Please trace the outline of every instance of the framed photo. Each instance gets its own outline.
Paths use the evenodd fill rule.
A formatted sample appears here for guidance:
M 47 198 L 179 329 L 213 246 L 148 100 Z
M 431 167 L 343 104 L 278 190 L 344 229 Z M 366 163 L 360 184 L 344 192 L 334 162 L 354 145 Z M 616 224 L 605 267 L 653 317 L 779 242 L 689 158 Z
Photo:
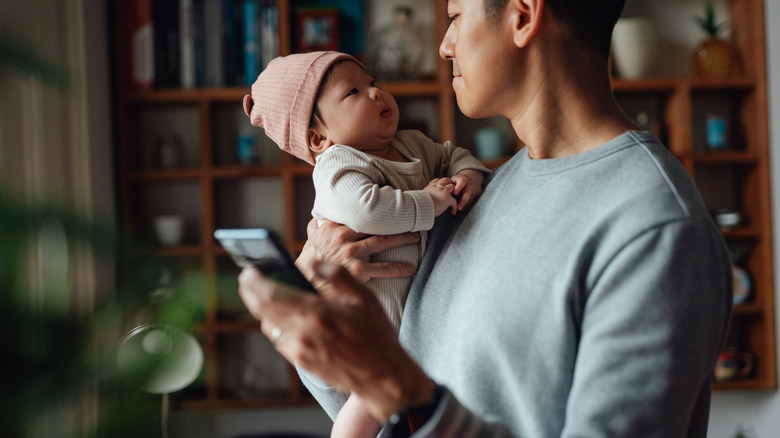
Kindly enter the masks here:
M 296 12 L 296 52 L 308 52 L 320 50 L 339 50 L 338 8 L 318 8 L 316 9 L 301 9 Z

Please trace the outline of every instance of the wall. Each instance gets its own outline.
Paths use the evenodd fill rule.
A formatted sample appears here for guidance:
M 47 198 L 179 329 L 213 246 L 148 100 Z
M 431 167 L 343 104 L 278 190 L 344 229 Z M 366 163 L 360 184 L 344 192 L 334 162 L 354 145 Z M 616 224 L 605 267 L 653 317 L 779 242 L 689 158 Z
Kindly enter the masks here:
M 777 436 L 780 429 L 780 395 L 777 391 L 767 392 L 719 392 L 714 395 L 712 405 L 710 420 L 710 438 L 732 438 L 738 425 L 742 425 L 752 433 L 751 438 L 772 438 Z M 780 314 L 780 301 L 777 297 L 777 293 L 780 289 L 780 238 L 780 57 L 780 29 L 776 26 L 780 21 L 780 3 L 775 0 L 765 0 L 765 26 L 767 34 L 767 57 L 769 100 L 770 151 L 772 164 L 773 222 L 776 305 L 776 316 Z M 780 329 L 776 338 L 780 341 Z

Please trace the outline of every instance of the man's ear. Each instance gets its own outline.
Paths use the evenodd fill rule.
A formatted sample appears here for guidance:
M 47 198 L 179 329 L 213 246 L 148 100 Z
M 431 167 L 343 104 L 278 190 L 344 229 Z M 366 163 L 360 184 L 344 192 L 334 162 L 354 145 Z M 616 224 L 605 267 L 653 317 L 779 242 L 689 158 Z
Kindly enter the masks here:
M 315 155 L 323 152 L 329 147 L 333 144 L 329 138 L 319 129 L 314 127 L 310 127 L 308 131 L 308 140 L 310 149 Z
M 546 5 L 544 0 L 510 0 L 510 17 L 512 28 L 514 44 L 518 47 L 526 47 L 537 33 L 542 19 L 544 10 Z

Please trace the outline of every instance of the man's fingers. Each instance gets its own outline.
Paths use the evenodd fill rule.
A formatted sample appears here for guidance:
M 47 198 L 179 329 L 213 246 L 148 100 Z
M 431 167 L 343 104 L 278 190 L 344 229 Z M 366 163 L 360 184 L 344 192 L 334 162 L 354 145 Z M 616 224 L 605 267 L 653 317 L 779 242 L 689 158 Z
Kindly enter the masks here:
M 367 260 L 369 256 L 386 250 L 392 248 L 404 245 L 413 244 L 420 241 L 420 236 L 418 232 L 409 232 L 405 233 L 392 235 L 373 235 L 355 243 L 357 249 L 355 256 L 363 258 Z
M 308 293 L 296 289 L 265 277 L 255 267 L 248 267 L 243 269 L 238 278 L 239 286 L 239 294 L 246 307 L 253 317 L 262 321 L 268 319 L 275 323 L 279 314 L 283 315 L 300 306 Z
M 358 273 L 357 274 L 350 269 L 351 273 L 360 280 L 372 278 L 390 278 L 407 277 L 413 275 L 416 271 L 416 266 L 410 263 L 396 262 L 377 262 L 373 263 L 362 263 L 357 269 Z
M 327 294 L 334 294 L 334 297 L 342 301 L 348 302 L 361 299 L 365 294 L 364 286 L 348 272 L 345 268 L 338 264 L 326 261 L 318 261 L 312 266 L 316 276 L 329 285 L 322 291 Z
M 307 236 L 310 237 L 319 229 L 319 225 L 317 220 L 313 218 L 308 222 L 307 227 Z
M 458 210 L 463 210 L 470 200 L 471 199 L 471 195 L 470 191 L 466 190 L 461 193 L 461 195 L 460 199 L 458 203 Z

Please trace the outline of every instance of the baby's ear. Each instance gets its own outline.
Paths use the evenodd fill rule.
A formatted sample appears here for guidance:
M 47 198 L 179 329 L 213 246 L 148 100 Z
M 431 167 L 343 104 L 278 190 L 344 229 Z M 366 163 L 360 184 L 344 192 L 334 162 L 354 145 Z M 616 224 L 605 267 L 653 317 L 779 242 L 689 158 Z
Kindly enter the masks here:
M 317 128 L 310 127 L 308 131 L 308 139 L 310 150 L 316 155 L 322 153 L 333 144 L 329 138 Z
M 251 111 L 254 103 L 250 95 L 245 95 L 243 99 L 243 108 L 247 116 L 251 117 Z

